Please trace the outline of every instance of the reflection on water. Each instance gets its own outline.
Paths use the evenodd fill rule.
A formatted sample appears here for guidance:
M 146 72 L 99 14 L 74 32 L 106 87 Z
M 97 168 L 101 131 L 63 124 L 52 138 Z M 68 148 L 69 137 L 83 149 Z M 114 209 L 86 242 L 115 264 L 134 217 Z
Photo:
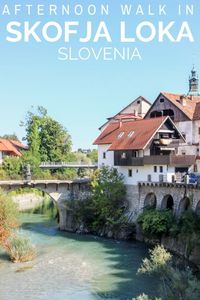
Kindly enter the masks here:
M 139 276 L 135 275 L 142 260 L 147 254 L 147 250 L 146 246 L 140 243 L 136 243 L 116 242 L 92 236 L 83 236 L 60 232 L 56 228 L 56 224 L 48 220 L 42 215 L 26 215 L 22 216 L 22 224 L 21 231 L 31 238 L 37 249 L 38 255 L 36 259 L 32 262 L 20 264 L 13 264 L 8 261 L 6 256 L 2 251 L 0 254 L 0 300 L 26 300 L 30 299 L 53 300 L 79 299 L 84 300 L 109 299 L 131 299 L 135 296 L 143 292 L 154 295 L 157 288 L 157 279 L 152 277 Z

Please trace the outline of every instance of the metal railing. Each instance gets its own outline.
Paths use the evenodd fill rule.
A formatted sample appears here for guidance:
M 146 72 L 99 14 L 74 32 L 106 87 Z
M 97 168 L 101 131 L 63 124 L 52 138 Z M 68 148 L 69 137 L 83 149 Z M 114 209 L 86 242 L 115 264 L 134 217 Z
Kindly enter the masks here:
M 75 162 L 41 162 L 40 167 L 41 168 L 66 168 L 70 167 L 75 168 L 82 168 L 80 167 L 89 168 L 97 168 L 98 166 L 97 164 L 89 162 L 77 161 Z

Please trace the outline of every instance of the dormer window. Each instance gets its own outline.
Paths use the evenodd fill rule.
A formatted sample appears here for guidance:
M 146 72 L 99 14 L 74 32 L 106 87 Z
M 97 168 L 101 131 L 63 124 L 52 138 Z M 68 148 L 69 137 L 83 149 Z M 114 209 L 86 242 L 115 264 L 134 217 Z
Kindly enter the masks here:
M 129 139 L 130 138 L 134 135 L 134 131 L 130 131 L 128 135 Z
M 124 134 L 124 132 L 120 132 L 118 136 L 118 139 L 122 138 Z

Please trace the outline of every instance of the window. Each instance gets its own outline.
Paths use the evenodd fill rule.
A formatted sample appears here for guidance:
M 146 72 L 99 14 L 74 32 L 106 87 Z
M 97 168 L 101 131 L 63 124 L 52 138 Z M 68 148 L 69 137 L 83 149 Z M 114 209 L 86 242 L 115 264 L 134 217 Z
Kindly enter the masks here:
M 147 181 L 150 182 L 151 182 L 151 175 L 149 175 L 151 174 L 147 175 Z
M 106 159 L 106 152 L 103 152 L 103 159 Z
M 134 132 L 135 131 L 130 131 L 128 135 L 129 139 L 130 138 L 133 136 Z
M 126 153 L 124 151 L 121 155 L 122 160 L 123 159 L 126 159 Z
M 186 155 L 186 152 L 184 151 L 182 151 L 182 155 Z
M 160 101 L 160 103 L 163 103 L 164 102 L 164 98 L 161 98 Z
M 157 166 L 154 166 L 154 173 L 157 173 Z
M 160 173 L 163 173 L 163 166 L 160 166 Z
M 122 138 L 124 134 L 124 132 L 120 132 L 118 136 L 118 139 Z
M 137 104 L 140 104 L 140 100 L 139 101 L 138 99 Z
M 128 177 L 132 177 L 132 169 L 129 169 L 128 172 Z

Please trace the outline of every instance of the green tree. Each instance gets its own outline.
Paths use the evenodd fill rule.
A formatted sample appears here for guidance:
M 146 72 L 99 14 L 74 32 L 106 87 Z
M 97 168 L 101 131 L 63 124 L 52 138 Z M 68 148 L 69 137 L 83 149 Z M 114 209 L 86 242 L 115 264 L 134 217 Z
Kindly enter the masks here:
M 95 149 L 94 149 L 89 153 L 88 152 L 87 156 L 91 161 L 93 163 L 97 163 L 98 159 L 98 151 Z
M 46 116 L 45 116 L 42 121 L 40 125 L 40 150 L 41 160 L 44 161 L 63 161 L 67 159 L 67 154 L 71 151 L 72 141 L 71 143 L 71 138 L 66 129 L 58 122 L 50 117 Z
M 101 169 L 96 171 L 91 184 L 92 186 L 92 195 L 90 207 L 93 213 L 93 222 L 92 224 L 95 231 L 104 227 L 105 226 L 113 226 L 121 222 L 124 215 L 124 204 L 125 188 L 122 175 L 118 173 L 117 169 L 113 168 L 104 167 Z
M 47 115 L 47 110 L 44 108 L 39 106 L 35 113 L 33 109 L 27 113 L 25 122 L 22 122 L 21 125 L 25 127 L 26 132 L 26 136 L 25 138 L 27 142 L 29 147 L 29 154 L 39 161 L 57 161 L 66 160 L 69 152 L 71 151 L 71 144 L 72 146 L 71 138 L 66 129 L 58 122 L 51 117 Z
M 150 250 L 150 257 L 144 259 L 142 264 L 138 271 L 139 274 L 157 274 L 161 281 L 161 294 L 163 300 L 196 300 L 200 299 L 200 285 L 198 280 L 192 273 L 190 269 L 181 270 L 173 266 L 172 259 L 172 255 L 168 252 L 167 252 L 163 246 L 157 246 L 152 250 Z
M 6 134 L 2 136 L 3 139 L 7 139 L 16 141 L 20 141 L 19 140 L 16 134 L 14 133 L 12 134 Z

